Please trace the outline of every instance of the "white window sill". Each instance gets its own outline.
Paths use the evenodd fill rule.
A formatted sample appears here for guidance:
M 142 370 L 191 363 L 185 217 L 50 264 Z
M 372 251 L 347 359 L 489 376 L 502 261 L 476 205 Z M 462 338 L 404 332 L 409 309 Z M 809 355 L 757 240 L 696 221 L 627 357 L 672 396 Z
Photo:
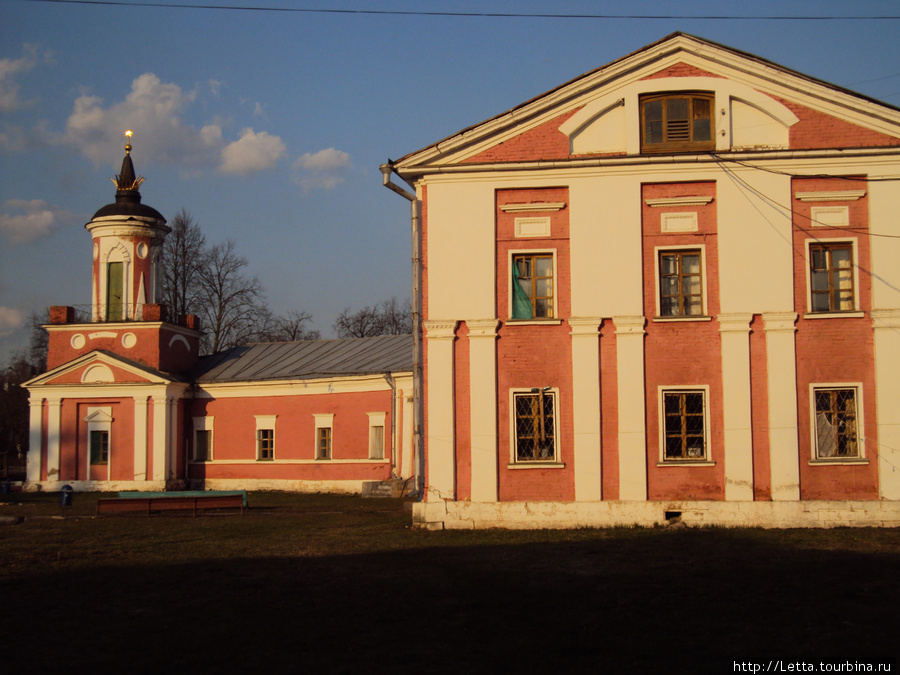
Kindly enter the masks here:
M 510 319 L 505 322 L 509 326 L 538 325 L 562 325 L 562 319 L 532 319 L 528 320 L 514 319 Z
M 560 469 L 565 468 L 565 463 L 558 462 L 538 461 L 533 462 L 523 461 L 524 462 L 512 463 L 507 464 L 507 469 Z
M 845 318 L 865 318 L 865 312 L 859 311 L 849 311 L 847 312 L 808 312 L 803 314 L 803 319 L 822 319 Z
M 808 462 L 810 466 L 827 466 L 864 465 L 868 465 L 870 461 L 866 458 L 836 458 L 832 459 L 828 458 L 822 458 L 818 459 L 813 459 Z
M 663 317 L 657 316 L 652 319 L 654 323 L 685 322 L 707 322 L 712 320 L 713 316 L 703 315 L 687 315 L 685 316 L 681 316 Z
M 657 462 L 656 467 L 687 467 L 710 466 L 715 466 L 717 462 L 705 460 L 670 460 L 666 461 Z

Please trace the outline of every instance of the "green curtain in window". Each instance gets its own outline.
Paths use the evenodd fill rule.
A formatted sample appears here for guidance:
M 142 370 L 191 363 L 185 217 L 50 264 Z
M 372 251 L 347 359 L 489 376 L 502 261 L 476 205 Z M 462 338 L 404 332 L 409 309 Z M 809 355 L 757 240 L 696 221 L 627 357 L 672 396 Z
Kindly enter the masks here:
M 518 265 L 514 259 L 512 263 L 513 290 L 512 319 L 533 319 L 533 311 L 531 301 L 519 282 Z

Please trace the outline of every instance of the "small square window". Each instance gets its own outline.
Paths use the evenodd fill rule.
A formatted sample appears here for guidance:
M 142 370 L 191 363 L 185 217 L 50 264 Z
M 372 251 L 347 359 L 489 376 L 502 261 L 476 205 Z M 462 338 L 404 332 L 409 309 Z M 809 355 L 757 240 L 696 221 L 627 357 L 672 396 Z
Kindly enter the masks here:
M 679 251 L 660 251 L 659 256 L 659 309 L 661 317 L 701 316 L 704 314 L 703 293 L 702 255 L 700 249 Z
M 274 429 L 257 429 L 257 460 L 274 460 Z
M 517 254 L 512 257 L 512 309 L 511 318 L 515 320 L 541 319 L 554 318 L 554 261 L 552 253 L 531 253 L 527 254 Z
M 682 391 L 664 391 L 662 398 L 664 432 L 663 437 L 663 461 L 708 461 L 706 394 L 704 390 L 684 390 Z
M 809 251 L 810 275 L 809 279 L 811 312 L 838 312 L 855 310 L 855 299 L 853 257 L 853 246 L 850 242 L 810 244 Z
M 556 431 L 556 393 L 552 391 L 534 390 L 530 392 L 515 393 L 513 397 L 515 421 L 515 462 L 557 462 Z
M 846 388 L 814 388 L 816 459 L 854 459 L 861 458 L 858 428 L 857 399 L 857 390 L 854 386 Z

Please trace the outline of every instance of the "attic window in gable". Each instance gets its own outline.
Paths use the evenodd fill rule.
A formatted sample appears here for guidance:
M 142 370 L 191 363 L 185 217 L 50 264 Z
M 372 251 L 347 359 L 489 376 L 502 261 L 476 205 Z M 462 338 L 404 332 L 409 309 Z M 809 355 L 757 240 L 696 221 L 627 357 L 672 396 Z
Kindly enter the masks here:
M 713 93 L 691 92 L 674 92 L 674 93 L 643 95 L 640 100 L 641 118 L 641 152 L 646 153 L 667 153 L 709 151 L 715 148 L 713 113 Z

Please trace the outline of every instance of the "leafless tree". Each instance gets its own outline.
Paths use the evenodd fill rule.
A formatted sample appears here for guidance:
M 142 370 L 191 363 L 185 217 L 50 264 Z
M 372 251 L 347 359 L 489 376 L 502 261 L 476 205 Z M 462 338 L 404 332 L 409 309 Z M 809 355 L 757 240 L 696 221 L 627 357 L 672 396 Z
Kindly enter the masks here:
M 389 300 L 354 311 L 348 307 L 339 316 L 333 325 L 333 329 L 339 338 L 362 337 L 369 337 L 381 335 L 395 335 L 408 334 L 412 332 L 411 308 L 409 300 L 402 304 L 394 297 Z
M 272 315 L 265 329 L 260 332 L 259 340 L 272 342 L 283 341 L 316 340 L 321 338 L 320 332 L 311 327 L 312 315 L 306 312 L 295 310 L 289 310 L 285 315 Z
M 49 309 L 45 308 L 42 312 L 33 312 L 30 317 L 31 333 L 30 331 L 29 345 L 26 359 L 29 365 L 36 371 L 35 374 L 45 372 L 47 368 L 47 358 L 49 343 L 49 333 L 43 326 L 49 323 Z
M 256 277 L 244 276 L 248 261 L 235 253 L 235 244 L 231 239 L 209 248 L 204 267 L 199 271 L 198 280 L 201 324 L 205 331 L 203 345 L 205 353 L 212 353 L 257 340 L 261 330 L 267 324 L 269 313 L 264 302 L 264 288 Z
M 181 209 L 171 222 L 171 231 L 166 237 L 163 247 L 162 269 L 163 275 L 162 297 L 161 302 L 167 305 L 170 318 L 176 322 L 182 320 L 187 314 L 200 314 L 200 291 L 199 276 L 204 266 L 208 252 L 204 235 L 199 225 L 185 209 Z

